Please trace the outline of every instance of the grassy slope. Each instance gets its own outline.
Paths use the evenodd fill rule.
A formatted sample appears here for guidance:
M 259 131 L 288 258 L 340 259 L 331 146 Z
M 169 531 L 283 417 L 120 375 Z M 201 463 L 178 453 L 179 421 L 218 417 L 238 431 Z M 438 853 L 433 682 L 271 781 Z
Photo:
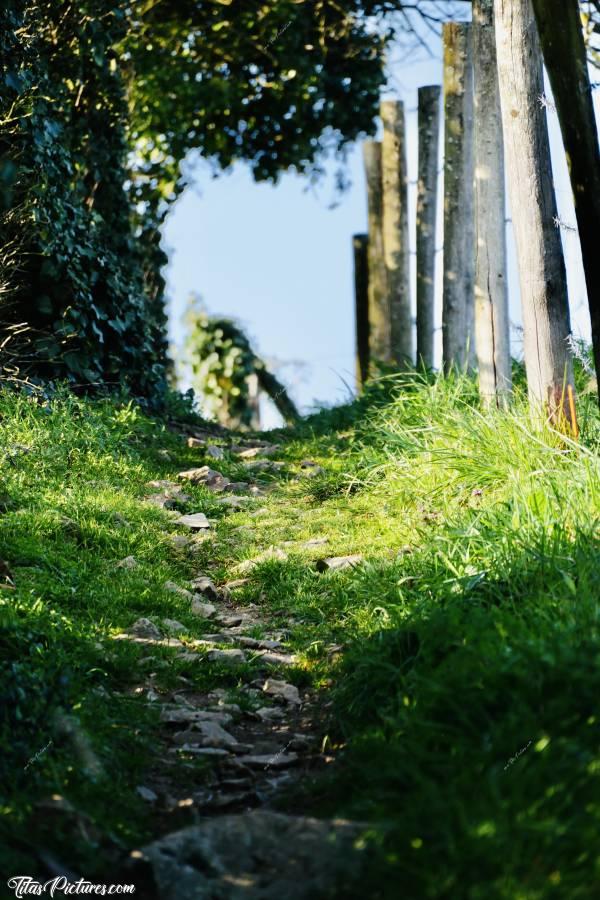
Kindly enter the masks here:
M 289 809 L 356 817 L 372 823 L 369 886 L 357 886 L 357 897 L 584 898 L 600 895 L 600 812 L 599 529 L 600 489 L 598 454 L 600 421 L 589 403 L 579 449 L 548 433 L 530 431 L 524 412 L 479 414 L 470 382 L 393 383 L 350 408 L 319 414 L 294 433 L 286 432 L 280 457 L 289 464 L 276 493 L 252 502 L 248 512 L 225 512 L 203 488 L 193 488 L 194 507 L 219 520 L 214 541 L 204 543 L 194 560 L 177 553 L 167 537 L 175 530 L 167 514 L 140 502 L 149 478 L 167 478 L 200 458 L 160 423 L 145 418 L 135 406 L 61 398 L 44 407 L 6 393 L 0 401 L 3 428 L 0 551 L 16 578 L 17 591 L 0 590 L 3 754 L 0 762 L 11 863 L 2 860 L 2 873 L 32 869 L 26 843 L 43 843 L 88 875 L 103 856 L 85 838 L 74 842 L 40 820 L 32 832 L 30 810 L 38 798 L 59 791 L 123 847 L 147 837 L 144 805 L 133 792 L 152 753 L 153 712 L 125 690 L 139 681 L 138 649 L 106 638 L 141 616 L 179 618 L 195 637 L 203 631 L 179 598 L 163 590 L 165 580 L 184 582 L 201 569 L 225 581 L 234 564 L 274 545 L 327 535 L 327 554 L 363 553 L 366 563 L 354 570 L 318 575 L 311 562 L 324 551 L 288 546 L 289 560 L 259 565 L 238 597 L 266 604 L 275 617 L 298 616 L 292 639 L 305 661 L 290 679 L 315 681 L 333 702 L 327 740 L 338 752 L 331 776 L 286 799 Z M 51 709 L 59 703 L 77 713 L 110 777 L 90 778 L 58 740 L 24 772 L 25 762 L 51 740 Z M 184 674 L 205 686 L 227 685 L 235 692 L 238 675 L 181 663 L 160 669 L 159 688 Z M 293 481 L 300 459 L 319 461 L 326 473 Z M 115 562 L 131 553 L 141 564 L 133 571 L 115 570 Z M 231 477 L 240 474 L 240 465 L 230 457 L 217 466 Z M 332 644 L 343 644 L 342 653 L 327 653 Z

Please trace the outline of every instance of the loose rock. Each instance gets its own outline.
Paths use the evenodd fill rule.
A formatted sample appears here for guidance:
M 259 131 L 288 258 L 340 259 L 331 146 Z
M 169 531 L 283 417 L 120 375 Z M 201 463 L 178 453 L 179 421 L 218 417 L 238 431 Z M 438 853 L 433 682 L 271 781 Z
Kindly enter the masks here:
M 176 633 L 186 632 L 188 630 L 186 626 L 176 620 L 171 619 L 167 618 L 163 618 L 162 621 L 163 626 L 169 631 Z
M 317 561 L 316 566 L 317 570 L 321 572 L 328 571 L 335 571 L 352 567 L 354 567 L 362 562 L 364 558 L 361 553 L 345 556 L 324 558 Z
M 176 524 L 186 526 L 193 530 L 209 529 L 211 526 L 205 514 L 200 512 L 195 514 L 183 515 L 176 520 Z
M 181 587 L 175 583 L 170 581 L 166 581 L 164 585 L 164 589 L 170 593 L 172 593 L 182 597 L 182 598 L 191 600 L 193 596 L 192 592 L 186 589 Z
M 223 490 L 229 484 L 229 480 L 216 470 L 212 470 L 209 466 L 202 466 L 178 473 L 178 478 L 189 481 L 194 484 L 201 484 L 210 489 L 218 491 Z
M 246 497 L 230 496 L 225 496 L 215 501 L 219 504 L 230 508 L 237 509 L 243 508 L 249 502 L 250 498 Z
M 216 758 L 223 758 L 229 756 L 229 752 L 225 749 L 212 747 L 203 747 L 195 745 L 185 744 L 176 748 L 172 748 L 172 752 L 186 752 L 192 754 Z
M 126 634 L 141 638 L 161 639 L 162 635 L 159 629 L 148 618 L 140 618 L 128 629 L 126 630 Z
M 226 649 L 222 650 L 216 649 L 208 652 L 207 654 L 209 661 L 214 662 L 224 663 L 228 665 L 238 665 L 246 662 L 245 654 L 240 649 Z
M 281 751 L 271 754 L 245 755 L 238 757 L 238 761 L 252 769 L 266 769 L 270 768 L 277 769 L 281 769 L 286 768 L 297 763 L 299 758 L 296 753 L 285 753 Z
M 194 596 L 192 600 L 191 609 L 192 614 L 209 620 L 216 612 L 216 607 L 211 603 L 202 601 L 198 596 Z
M 178 707 L 164 707 L 161 713 L 160 720 L 165 723 L 190 723 L 211 722 L 223 725 L 229 724 L 232 720 L 232 716 L 226 712 L 197 709 L 186 707 L 176 706 Z
M 279 445 L 268 445 L 266 446 L 255 446 L 235 451 L 240 458 L 245 460 L 252 459 L 260 456 L 264 457 L 273 455 L 279 448 Z
M 193 897 L 197 900 L 312 900 L 322 896 L 345 897 L 362 869 L 365 853 L 355 848 L 363 826 L 339 820 L 332 821 L 284 815 L 268 811 L 260 810 L 236 815 L 218 816 L 161 838 L 137 851 L 116 881 L 144 883 L 148 895 L 152 894 L 159 900 L 180 900 Z
M 213 581 L 210 577 L 203 575 L 197 575 L 190 584 L 200 593 L 213 600 L 218 598 L 219 593 Z
M 228 749 L 234 748 L 238 745 L 238 741 L 217 722 L 213 721 L 200 721 L 195 725 L 194 729 L 181 732 L 173 738 L 176 743 L 189 743 L 194 745 L 198 744 L 204 747 L 216 747 Z
M 275 697 L 283 699 L 287 703 L 291 705 L 299 705 L 301 702 L 298 689 L 293 685 L 280 680 L 268 679 L 265 683 L 263 687 L 264 692 Z

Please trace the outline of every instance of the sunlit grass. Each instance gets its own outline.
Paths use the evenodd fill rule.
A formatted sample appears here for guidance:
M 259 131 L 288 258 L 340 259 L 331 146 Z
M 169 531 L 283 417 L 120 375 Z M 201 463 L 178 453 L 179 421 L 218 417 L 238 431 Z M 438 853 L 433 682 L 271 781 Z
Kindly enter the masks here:
M 192 560 L 174 549 L 168 535 L 176 530 L 168 514 L 141 502 L 151 478 L 169 478 L 202 458 L 161 422 L 150 420 L 134 404 L 59 397 L 45 405 L 7 392 L 0 399 L 3 416 L 0 551 L 15 576 L 17 591 L 1 590 L 4 658 L 2 690 L 5 707 L 3 774 L 9 778 L 12 832 L 26 836 L 33 804 L 40 795 L 63 792 L 126 845 L 144 833 L 144 809 L 132 792 L 152 756 L 153 713 L 136 699 L 118 699 L 140 679 L 139 650 L 109 638 L 140 616 L 178 618 L 195 637 L 209 626 L 191 617 L 185 600 L 164 590 L 165 580 L 183 583 L 200 570 L 223 582 L 235 576 L 233 567 L 272 546 L 286 550 L 287 560 L 261 562 L 235 594 L 237 603 L 259 603 L 276 627 L 286 628 L 301 665 L 288 676 L 299 684 L 311 680 L 331 705 L 325 729 L 331 747 L 341 746 L 331 776 L 286 799 L 287 809 L 350 816 L 372 824 L 369 883 L 356 886 L 357 897 L 585 899 L 600 890 L 597 838 L 600 815 L 599 617 L 600 527 L 599 415 L 591 395 L 580 398 L 581 441 L 577 444 L 531 420 L 519 391 L 512 410 L 481 412 L 474 381 L 410 375 L 380 380 L 354 406 L 322 412 L 280 436 L 282 469 L 276 493 L 251 500 L 243 510 L 228 512 L 203 488 L 190 488 L 193 510 L 202 509 L 216 522 L 215 534 Z M 50 712 L 57 704 L 76 710 L 113 780 L 91 784 L 71 767 L 67 748 L 56 746 L 23 775 L 22 766 L 44 744 Z M 203 687 L 240 688 L 239 676 L 209 665 L 193 672 L 159 650 L 165 662 L 158 683 L 170 686 L 182 672 Z M 356 569 L 319 574 L 317 558 L 356 553 L 365 559 Z M 237 479 L 245 472 L 237 459 L 229 455 L 212 466 Z M 309 457 L 325 470 L 312 478 L 301 472 L 300 462 Z M 132 571 L 115 569 L 117 561 L 132 554 L 140 564 Z M 90 866 L 95 855 L 85 844 L 72 850 Z M 327 536 L 323 546 L 302 547 L 304 541 Z M 122 802 L 110 804 L 116 785 Z

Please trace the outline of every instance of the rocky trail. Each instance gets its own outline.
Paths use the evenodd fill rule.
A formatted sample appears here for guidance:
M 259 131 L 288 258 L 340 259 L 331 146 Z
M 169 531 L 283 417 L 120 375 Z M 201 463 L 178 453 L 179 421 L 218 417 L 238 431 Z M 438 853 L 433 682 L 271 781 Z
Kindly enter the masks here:
M 144 651 L 138 662 L 143 677 L 131 690 L 160 712 L 154 763 L 137 791 L 147 804 L 153 831 L 160 836 L 152 843 L 133 851 L 122 869 L 122 879 L 136 882 L 144 897 L 171 898 L 299 898 L 336 895 L 337 886 L 358 872 L 361 853 L 352 850 L 361 826 L 345 821 L 325 821 L 273 811 L 277 801 L 288 788 L 315 774 L 335 760 L 330 749 L 325 749 L 319 724 L 323 708 L 312 689 L 300 689 L 286 679 L 286 671 L 299 661 L 287 644 L 289 620 L 273 619 L 259 602 L 240 606 L 235 597 L 255 565 L 269 559 L 287 559 L 286 547 L 268 549 L 259 556 L 234 567 L 230 580 L 218 585 L 202 571 L 187 585 L 169 582 L 164 587 L 186 600 L 202 625 L 195 639 L 178 637 L 189 629 L 173 618 L 157 624 L 142 616 L 114 639 L 142 645 Z M 177 473 L 177 480 L 154 481 L 145 502 L 170 510 L 175 530 L 170 537 L 179 551 L 192 556 L 211 535 L 211 523 L 201 510 L 179 515 L 177 505 L 192 499 L 185 492 L 185 483 L 199 484 L 220 495 L 220 503 L 234 511 L 252 498 L 278 489 L 273 481 L 263 483 L 256 477 L 265 472 L 276 473 L 285 465 L 271 458 L 278 448 L 263 441 L 229 447 L 246 465 L 249 480 L 235 483 L 207 465 Z M 156 687 L 157 672 L 169 664 L 164 649 L 175 658 L 201 667 L 205 660 L 239 671 L 241 704 L 229 702 L 226 689 L 199 690 L 193 677 L 178 676 L 178 686 L 167 692 Z M 187 444 L 202 448 L 205 456 L 218 461 L 224 450 L 196 431 Z M 319 560 L 320 569 L 346 567 L 359 560 L 355 556 Z M 309 460 L 302 462 L 302 477 L 309 477 L 320 468 Z M 328 538 L 320 536 L 305 543 L 313 548 L 326 544 Z M 134 556 L 118 563 L 123 569 L 137 566 Z M 204 763 L 198 779 L 198 760 Z

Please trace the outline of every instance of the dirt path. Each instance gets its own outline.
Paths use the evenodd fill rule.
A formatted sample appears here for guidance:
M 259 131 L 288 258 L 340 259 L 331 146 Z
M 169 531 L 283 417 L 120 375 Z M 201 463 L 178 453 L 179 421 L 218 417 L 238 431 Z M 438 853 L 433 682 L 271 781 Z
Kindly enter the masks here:
M 361 856 L 351 849 L 360 827 L 355 823 L 330 822 L 274 812 L 273 804 L 291 785 L 320 771 L 333 757 L 322 751 L 317 698 L 311 690 L 300 690 L 286 679 L 286 670 L 298 662 L 286 643 L 287 633 L 255 604 L 240 606 L 235 599 L 236 591 L 244 582 L 243 576 L 252 566 L 251 562 L 238 567 L 230 581 L 219 585 L 200 572 L 188 589 L 173 583 L 170 589 L 188 598 L 195 613 L 210 623 L 196 639 L 182 642 L 176 634 L 187 629 L 174 620 L 163 620 L 161 627 L 141 618 L 116 639 L 134 641 L 148 650 L 139 661 L 143 676 L 134 690 L 160 711 L 154 762 L 138 792 L 148 804 L 156 842 L 132 852 L 122 878 L 134 878 L 144 897 L 169 898 L 313 898 L 330 891 L 357 871 Z M 154 687 L 166 645 L 176 658 L 200 666 L 205 659 L 239 671 L 242 701 L 230 703 L 225 688 L 199 691 L 192 677 L 178 677 L 179 685 L 168 693 Z M 223 494 L 223 501 L 234 510 L 242 494 L 260 494 L 267 488 L 251 480 L 232 485 L 221 473 L 206 466 L 179 473 L 176 481 L 153 482 L 149 502 L 165 506 L 182 496 L 181 482 L 194 482 Z M 255 459 L 271 452 L 260 443 L 239 450 L 252 474 L 279 464 Z M 204 532 L 208 524 L 198 513 L 174 520 L 191 534 Z M 172 539 L 184 547 L 186 537 L 175 533 Z

